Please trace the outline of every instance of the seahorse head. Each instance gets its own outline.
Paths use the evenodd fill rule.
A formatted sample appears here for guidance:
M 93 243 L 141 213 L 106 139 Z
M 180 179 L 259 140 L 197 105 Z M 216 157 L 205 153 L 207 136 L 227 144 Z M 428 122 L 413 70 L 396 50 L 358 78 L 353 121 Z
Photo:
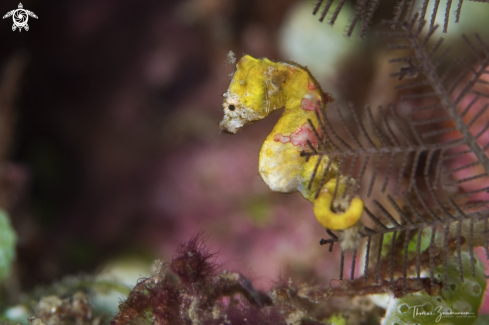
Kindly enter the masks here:
M 256 59 L 248 55 L 244 55 L 237 64 L 237 68 L 234 75 L 227 92 L 223 94 L 224 100 L 223 104 L 224 116 L 219 125 L 220 130 L 234 134 L 240 130 L 244 125 L 264 118 L 270 113 L 269 106 L 269 102 L 267 98 L 267 75 L 265 71 L 268 67 L 268 60 L 264 59 Z

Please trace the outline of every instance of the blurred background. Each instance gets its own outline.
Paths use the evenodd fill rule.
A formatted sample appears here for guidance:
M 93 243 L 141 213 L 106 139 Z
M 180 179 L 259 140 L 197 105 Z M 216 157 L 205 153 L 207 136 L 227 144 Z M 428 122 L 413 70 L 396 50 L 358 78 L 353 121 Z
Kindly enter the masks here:
M 332 93 L 337 105 L 348 103 L 361 107 L 367 103 L 373 106 L 397 100 L 388 77 L 387 51 L 381 40 L 370 37 L 363 41 L 343 38 L 344 30 L 354 4 L 348 1 L 334 28 L 312 16 L 313 2 L 289 0 L 192 0 L 178 1 L 76 0 L 43 2 L 23 1 L 24 8 L 33 11 L 39 18 L 29 18 L 30 31 L 12 32 L 12 18 L 0 20 L 0 160 L 0 203 L 9 213 L 18 237 L 16 265 L 9 284 L 13 291 L 26 291 L 69 274 L 98 272 L 113 261 L 130 259 L 145 266 L 138 269 L 137 274 L 148 275 L 150 262 L 157 257 L 169 262 L 177 246 L 201 231 L 224 268 L 240 272 L 251 278 L 255 286 L 265 290 L 276 282 L 292 277 L 297 282 L 337 278 L 338 250 L 332 253 L 318 244 L 325 231 L 312 215 L 312 206 L 298 194 L 285 195 L 270 192 L 258 175 L 258 151 L 280 114 L 246 127 L 236 135 L 220 135 L 217 126 L 222 117 L 222 95 L 227 89 L 234 66 L 225 60 L 230 49 L 239 57 L 244 54 L 276 60 L 292 60 L 309 67 L 327 92 Z M 0 2 L 0 14 L 16 9 L 19 2 L 7 0 Z M 374 25 L 392 14 L 392 7 L 380 7 Z
M 329 255 L 318 243 L 324 231 L 313 217 L 311 205 L 298 194 L 285 196 L 270 192 L 257 173 L 258 153 L 264 139 L 271 130 L 279 115 L 249 127 L 236 136 L 220 135 L 216 126 L 222 117 L 222 95 L 227 89 L 234 66 L 226 63 L 226 55 L 231 49 L 239 57 L 244 53 L 278 60 L 286 58 L 280 39 L 294 7 L 306 14 L 304 22 L 312 22 L 320 30 L 331 29 L 311 17 L 311 4 L 294 1 L 245 1 L 223 0 L 155 1 L 23 1 L 22 5 L 40 18 L 29 18 L 29 31 L 12 31 L 12 18 L 2 19 L 0 27 L 0 59 L 2 75 L 1 151 L 1 203 L 9 212 L 18 236 L 17 261 L 14 272 L 20 291 L 78 272 L 97 272 L 112 260 L 131 257 L 150 263 L 155 257 L 169 261 L 176 247 L 201 230 L 208 244 L 219 253 L 218 260 L 225 268 L 240 271 L 251 277 L 255 285 L 263 289 L 301 269 L 310 270 L 311 260 L 317 265 L 315 272 L 326 275 Z M 5 13 L 18 7 L 18 1 L 2 1 L 0 12 Z

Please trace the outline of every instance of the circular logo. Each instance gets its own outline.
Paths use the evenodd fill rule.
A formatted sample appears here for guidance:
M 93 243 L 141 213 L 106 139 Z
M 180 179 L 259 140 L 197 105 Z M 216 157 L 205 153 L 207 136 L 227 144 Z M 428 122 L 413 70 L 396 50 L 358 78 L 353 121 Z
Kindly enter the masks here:
M 11 16 L 12 16 L 13 22 L 12 29 L 14 32 L 17 28 L 20 32 L 24 28 L 27 32 L 29 29 L 29 27 L 27 23 L 28 21 L 29 16 L 37 19 L 38 17 L 31 11 L 24 9 L 22 3 L 19 3 L 18 8 L 10 11 L 6 14 L 3 17 L 3 19 L 7 18 Z
M 27 12 L 23 9 L 17 9 L 13 15 L 13 19 L 14 23 L 17 27 L 22 28 L 26 25 L 28 20 L 28 16 Z

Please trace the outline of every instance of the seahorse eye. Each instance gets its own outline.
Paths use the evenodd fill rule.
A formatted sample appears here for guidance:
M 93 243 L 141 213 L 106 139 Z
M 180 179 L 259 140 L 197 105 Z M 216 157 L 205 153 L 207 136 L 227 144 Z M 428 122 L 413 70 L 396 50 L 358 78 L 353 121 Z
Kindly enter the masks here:
M 235 109 L 235 105 L 229 105 L 228 107 L 230 111 L 234 111 Z

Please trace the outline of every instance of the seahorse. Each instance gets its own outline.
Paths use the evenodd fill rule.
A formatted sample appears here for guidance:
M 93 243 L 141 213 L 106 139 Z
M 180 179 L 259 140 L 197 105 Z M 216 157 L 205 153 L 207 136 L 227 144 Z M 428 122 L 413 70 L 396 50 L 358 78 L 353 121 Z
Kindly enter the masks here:
M 344 230 L 357 224 L 363 210 L 363 201 L 356 196 L 347 204 L 335 209 L 332 205 L 333 195 L 341 196 L 346 186 L 346 177 L 339 175 L 338 179 L 339 167 L 337 162 L 324 155 L 318 156 L 319 162 L 301 157 L 300 152 L 309 148 L 307 141 L 317 148 L 321 137 L 321 131 L 318 127 L 315 133 L 307 119 L 316 120 L 316 111 L 323 111 L 326 105 L 334 101 L 331 95 L 323 92 L 319 84 L 307 68 L 293 62 L 274 62 L 266 58 L 257 59 L 245 54 L 238 62 L 227 92 L 223 94 L 223 104 L 224 116 L 219 125 L 220 130 L 235 135 L 244 125 L 263 119 L 280 108 L 285 108 L 282 115 L 264 142 L 259 154 L 259 174 L 271 190 L 285 193 L 300 192 L 304 198 L 312 202 L 315 217 L 323 227 L 333 230 Z M 323 181 L 323 174 L 329 163 L 330 167 Z M 316 196 L 322 181 L 324 185 Z M 318 167 L 316 174 L 313 172 L 317 163 Z

